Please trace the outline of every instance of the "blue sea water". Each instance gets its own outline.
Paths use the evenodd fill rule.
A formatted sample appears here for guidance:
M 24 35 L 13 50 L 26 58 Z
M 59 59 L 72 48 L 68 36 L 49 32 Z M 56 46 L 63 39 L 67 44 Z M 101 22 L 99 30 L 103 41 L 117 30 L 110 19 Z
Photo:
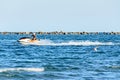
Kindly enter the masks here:
M 120 35 L 108 35 L 100 34 L 94 35 L 96 34 L 86 35 L 39 35 L 38 33 L 37 38 L 41 40 L 40 41 L 39 43 L 31 44 L 22 44 L 16 41 L 20 38 L 23 37 L 30 37 L 30 35 L 20 34 L 22 35 L 12 34 L 0 35 L 0 80 L 120 80 Z

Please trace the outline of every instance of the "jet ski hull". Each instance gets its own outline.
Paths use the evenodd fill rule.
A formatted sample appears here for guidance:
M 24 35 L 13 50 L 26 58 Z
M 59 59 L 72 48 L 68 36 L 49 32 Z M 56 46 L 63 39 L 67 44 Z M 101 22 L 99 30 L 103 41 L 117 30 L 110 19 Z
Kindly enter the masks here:
M 17 41 L 24 44 L 27 43 L 31 43 L 29 44 L 33 43 L 36 43 L 40 41 L 38 40 L 31 40 L 33 39 L 26 37 L 22 37 L 24 38 L 21 38 Z

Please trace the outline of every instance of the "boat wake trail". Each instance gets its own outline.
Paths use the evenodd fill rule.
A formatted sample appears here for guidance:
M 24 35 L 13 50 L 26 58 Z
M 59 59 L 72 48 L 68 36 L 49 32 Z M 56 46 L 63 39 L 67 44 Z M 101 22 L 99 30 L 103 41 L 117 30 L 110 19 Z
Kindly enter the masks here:
M 40 40 L 39 42 L 35 43 L 26 43 L 29 45 L 45 45 L 58 46 L 62 46 L 75 45 L 87 46 L 94 45 L 120 45 L 120 43 L 106 42 L 92 41 L 86 40 L 88 41 L 72 41 L 60 42 L 56 43 L 58 42 L 54 42 L 51 40 Z

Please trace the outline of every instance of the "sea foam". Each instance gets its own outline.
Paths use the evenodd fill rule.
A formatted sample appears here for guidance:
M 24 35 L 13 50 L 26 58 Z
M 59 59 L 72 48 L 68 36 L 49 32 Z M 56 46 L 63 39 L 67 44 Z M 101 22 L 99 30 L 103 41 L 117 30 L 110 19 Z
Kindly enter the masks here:
M 2 72 L 15 71 L 22 71 L 35 72 L 40 72 L 44 71 L 44 68 L 2 68 L 1 67 L 0 72 Z

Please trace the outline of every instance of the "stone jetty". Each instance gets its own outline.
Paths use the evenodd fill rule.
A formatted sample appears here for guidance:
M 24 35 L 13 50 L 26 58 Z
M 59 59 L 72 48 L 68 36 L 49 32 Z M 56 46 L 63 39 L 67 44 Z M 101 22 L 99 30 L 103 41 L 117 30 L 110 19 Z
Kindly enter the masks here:
M 112 35 L 120 35 L 120 32 L 68 32 L 58 31 L 55 31 L 51 32 L 0 32 L 0 34 L 18 34 L 16 35 L 23 34 L 33 34 L 31 33 L 41 34 L 52 35 L 50 34 L 55 35 L 61 35 L 59 34 L 65 35 L 69 34 L 74 35 L 84 35 L 95 34 L 95 35 L 99 34 Z

